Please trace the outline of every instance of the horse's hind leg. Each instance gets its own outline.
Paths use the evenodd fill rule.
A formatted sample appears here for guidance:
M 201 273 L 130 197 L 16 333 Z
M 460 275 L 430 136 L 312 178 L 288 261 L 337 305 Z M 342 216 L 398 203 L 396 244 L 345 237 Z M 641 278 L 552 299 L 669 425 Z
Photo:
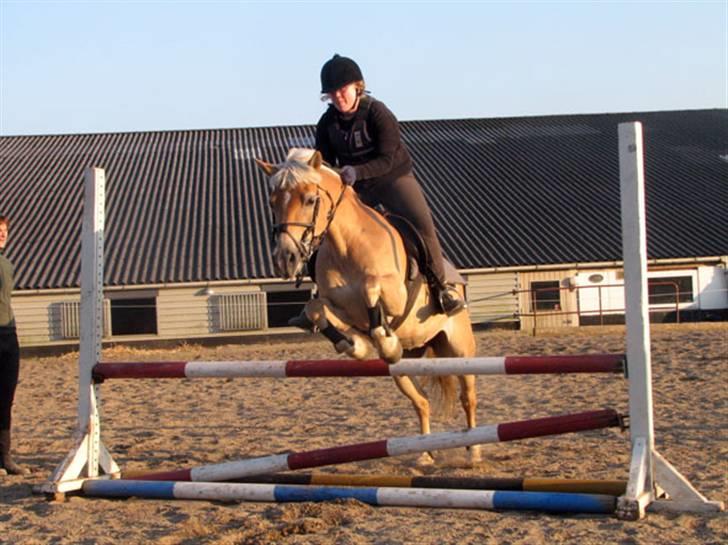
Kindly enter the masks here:
M 430 344 L 437 357 L 473 357 L 476 352 L 476 344 L 467 312 L 462 312 L 449 320 L 449 327 L 437 335 Z M 471 375 L 458 376 L 460 387 L 460 400 L 466 419 L 468 429 L 476 427 L 476 415 L 477 401 L 475 376 Z M 477 463 L 482 460 L 481 445 L 474 445 L 468 448 L 470 455 L 471 463 Z
M 430 433 L 430 404 L 428 400 L 422 393 L 411 378 L 407 376 L 394 376 L 394 380 L 400 391 L 410 399 L 418 416 L 420 427 L 420 434 L 425 435 Z M 427 452 L 423 452 L 416 462 L 421 465 L 430 465 L 434 461 L 431 455 Z
M 460 383 L 460 401 L 466 416 L 467 425 L 468 429 L 476 427 L 476 414 L 477 400 L 475 382 L 475 375 L 466 375 L 457 377 Z M 467 447 L 470 453 L 471 463 L 477 463 L 482 461 L 481 448 L 480 444 Z

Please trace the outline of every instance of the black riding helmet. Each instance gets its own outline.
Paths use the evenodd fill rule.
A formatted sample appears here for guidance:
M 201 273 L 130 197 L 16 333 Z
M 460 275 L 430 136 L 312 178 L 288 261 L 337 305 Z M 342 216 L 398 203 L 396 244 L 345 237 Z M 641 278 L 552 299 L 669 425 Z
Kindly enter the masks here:
M 324 64 L 321 70 L 321 93 L 330 93 L 350 83 L 363 80 L 362 72 L 356 62 L 349 58 L 336 54 Z

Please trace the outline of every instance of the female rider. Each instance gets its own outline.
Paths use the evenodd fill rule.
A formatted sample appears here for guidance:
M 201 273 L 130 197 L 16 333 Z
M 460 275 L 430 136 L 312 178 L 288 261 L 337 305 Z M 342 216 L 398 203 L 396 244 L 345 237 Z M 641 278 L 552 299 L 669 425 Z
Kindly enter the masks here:
M 362 201 L 369 206 L 381 205 L 388 211 L 409 220 L 419 232 L 429 252 L 431 263 L 432 288 L 443 312 L 451 316 L 467 306 L 454 288 L 446 283 L 442 251 L 430 210 L 421 187 L 413 173 L 413 163 L 408 150 L 401 139 L 399 125 L 395 116 L 383 103 L 368 96 L 361 70 L 355 61 L 349 58 L 335 55 L 323 65 L 321 72 L 321 99 L 330 101 L 330 106 L 317 123 L 315 147 L 330 165 L 340 168 L 340 174 L 345 183 L 353 186 Z

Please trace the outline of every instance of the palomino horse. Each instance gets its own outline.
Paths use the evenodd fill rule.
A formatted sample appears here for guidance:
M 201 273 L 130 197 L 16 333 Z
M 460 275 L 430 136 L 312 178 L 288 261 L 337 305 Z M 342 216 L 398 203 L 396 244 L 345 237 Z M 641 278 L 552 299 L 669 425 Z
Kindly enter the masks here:
M 368 358 L 373 348 L 381 358 L 393 364 L 403 356 L 468 357 L 475 355 L 476 346 L 468 313 L 464 310 L 450 317 L 439 312 L 426 283 L 419 282 L 417 295 L 408 297 L 406 281 L 408 259 L 401 236 L 381 214 L 361 202 L 352 188 L 344 184 L 337 173 L 323 164 L 320 152 L 293 148 L 283 164 L 273 165 L 259 160 L 255 161 L 269 177 L 271 206 L 274 216 L 273 236 L 275 243 L 273 255 L 276 273 L 286 280 L 299 276 L 314 251 L 318 250 L 314 273 L 319 294 L 306 304 L 305 313 L 324 335 L 333 342 L 337 351 L 358 359 Z M 439 389 L 437 399 L 443 407 L 451 408 L 456 398 L 457 380 L 460 384 L 460 400 L 466 415 L 468 428 L 475 427 L 476 394 L 474 375 L 456 377 L 440 377 L 432 383 Z M 398 387 L 412 402 L 419 418 L 421 434 L 430 434 L 430 403 L 420 387 L 409 377 L 394 377 Z M 471 461 L 480 460 L 479 448 L 471 448 Z M 420 461 L 428 461 L 426 454 Z

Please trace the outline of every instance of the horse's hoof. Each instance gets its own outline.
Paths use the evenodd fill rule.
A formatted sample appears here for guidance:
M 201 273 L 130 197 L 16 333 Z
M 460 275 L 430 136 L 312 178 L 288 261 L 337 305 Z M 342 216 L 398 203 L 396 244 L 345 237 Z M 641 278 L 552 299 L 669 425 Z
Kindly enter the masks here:
M 390 350 L 383 350 L 381 357 L 389 364 L 393 364 L 398 362 L 402 357 L 403 353 L 403 349 L 400 343 L 397 340 L 396 346 L 392 346 Z
M 340 354 L 345 353 L 349 354 L 349 353 L 353 348 L 353 344 L 344 338 L 335 344 L 335 348 L 336 352 Z
M 435 463 L 434 459 L 430 453 L 425 452 L 420 455 L 416 461 L 417 465 L 422 466 L 430 466 L 434 464 Z
M 340 353 L 344 352 L 352 358 L 357 359 L 365 359 L 368 353 L 368 349 L 366 344 L 360 340 L 355 337 L 351 342 L 347 342 L 344 348 Z M 337 345 L 337 351 L 339 350 L 338 347 L 345 342 L 341 341 Z
M 473 466 L 482 463 L 482 454 L 480 445 L 475 445 L 468 448 L 470 456 L 470 461 Z
M 385 329 L 380 326 L 372 331 L 372 337 L 377 346 L 380 357 L 385 361 L 390 364 L 398 362 L 402 357 L 403 353 L 403 349 L 398 337 L 395 334 L 387 335 Z

